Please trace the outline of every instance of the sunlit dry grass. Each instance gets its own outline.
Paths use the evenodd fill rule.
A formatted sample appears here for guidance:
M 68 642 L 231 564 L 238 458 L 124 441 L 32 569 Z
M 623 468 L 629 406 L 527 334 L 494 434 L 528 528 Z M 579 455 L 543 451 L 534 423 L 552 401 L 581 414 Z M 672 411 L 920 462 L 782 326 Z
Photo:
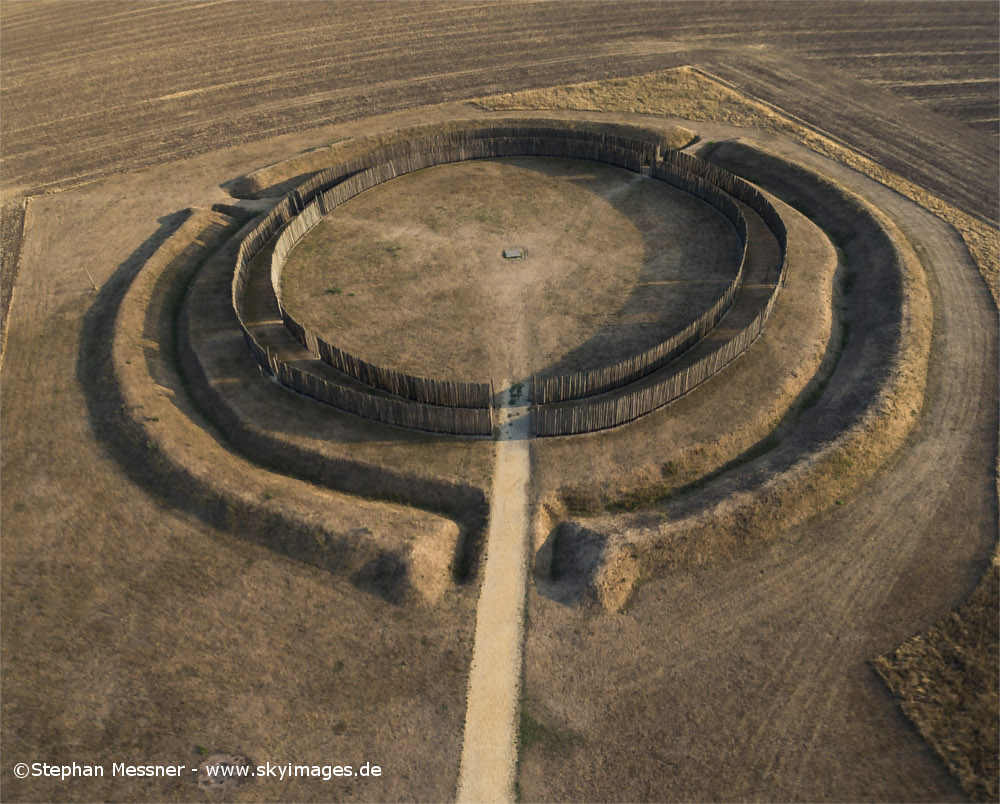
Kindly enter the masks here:
M 557 109 L 666 115 L 754 128 L 790 135 L 818 153 L 836 160 L 893 189 L 939 216 L 958 231 L 987 282 L 995 302 L 1000 303 L 1000 236 L 994 227 L 946 202 L 879 164 L 789 117 L 773 107 L 745 96 L 716 79 L 694 68 L 685 67 L 628 78 L 600 81 L 490 96 L 477 101 L 484 108 L 495 110 Z
M 963 786 L 964 791 L 973 799 L 996 801 L 998 793 L 997 732 L 998 695 L 998 556 L 995 552 L 993 563 L 967 602 L 934 626 L 872 663 L 898 698 L 904 711 Z M 558 109 L 665 115 L 744 126 L 788 135 L 823 155 L 848 166 L 911 199 L 953 226 L 960 234 L 984 278 L 996 303 L 1000 304 L 1000 239 L 996 228 L 946 202 L 917 185 L 767 105 L 740 94 L 714 78 L 692 68 L 680 68 L 629 78 L 587 83 L 491 96 L 477 101 L 485 108 L 499 110 Z

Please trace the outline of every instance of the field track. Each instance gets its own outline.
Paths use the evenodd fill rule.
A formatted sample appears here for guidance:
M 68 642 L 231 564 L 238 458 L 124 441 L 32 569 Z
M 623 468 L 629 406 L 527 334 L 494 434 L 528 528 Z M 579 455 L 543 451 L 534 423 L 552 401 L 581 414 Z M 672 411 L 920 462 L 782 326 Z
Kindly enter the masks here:
M 765 4 L 702 7 L 698 4 L 416 4 L 228 3 L 86 4 L 7 3 L 0 12 L 0 68 L 4 74 L 0 108 L 5 194 L 36 194 L 250 140 L 403 108 L 540 86 L 641 73 L 687 63 L 703 67 L 820 128 L 967 210 L 995 219 L 998 26 L 994 3 Z
M 528 411 L 524 403 L 500 408 L 500 431 L 493 485 L 492 506 L 487 540 L 483 586 L 477 607 L 476 639 L 470 671 L 463 748 L 457 802 L 470 802 L 513 799 L 517 760 L 517 737 L 524 628 L 524 598 L 527 590 L 530 468 Z

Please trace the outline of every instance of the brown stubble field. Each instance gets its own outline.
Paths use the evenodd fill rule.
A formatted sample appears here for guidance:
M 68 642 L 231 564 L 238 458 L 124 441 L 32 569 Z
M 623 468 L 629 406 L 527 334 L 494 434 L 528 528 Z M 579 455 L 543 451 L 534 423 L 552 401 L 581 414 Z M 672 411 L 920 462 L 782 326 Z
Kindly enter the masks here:
M 200 745 L 262 758 L 322 756 L 331 761 L 384 760 L 388 778 L 379 788 L 256 785 L 239 792 L 244 799 L 449 799 L 457 771 L 475 587 L 455 588 L 438 608 L 393 606 L 349 583 L 250 544 L 168 505 L 157 491 L 140 487 L 88 417 L 87 319 L 103 314 L 83 268 L 103 287 L 124 284 L 190 206 L 232 201 L 218 185 L 264 164 L 349 133 L 321 126 L 389 110 L 575 80 L 604 78 L 691 63 L 778 106 L 973 214 L 996 220 L 997 16 L 992 3 L 735 5 L 657 4 L 519 5 L 409 4 L 352 7 L 315 4 L 4 4 L 0 8 L 0 110 L 5 306 L 16 264 L 14 203 L 31 194 L 29 233 L 10 321 L 13 334 L 3 364 L 4 755 L 47 751 L 52 760 L 111 761 L 110 751 L 149 761 L 198 761 Z M 526 798 L 958 798 L 962 795 L 872 674 L 866 662 L 934 622 L 964 597 L 982 570 L 996 523 L 995 314 L 960 240 L 937 220 L 895 208 L 928 260 L 937 309 L 932 394 L 913 441 L 889 473 L 772 548 L 646 584 L 623 614 L 578 610 L 531 592 L 524 710 L 542 725 L 541 738 L 522 758 L 521 788 Z M 16 786 L 4 762 L 4 799 L 197 798 L 194 788 Z M 793 148 L 792 154 L 853 183 L 850 172 Z M 868 540 L 900 509 L 909 516 L 874 547 Z M 864 186 L 881 206 L 899 204 L 888 190 Z M 110 236 L 93 236 L 104 215 L 114 220 Z M 704 139 L 734 135 L 705 126 Z
M 994 164 L 998 99 L 993 87 L 998 43 L 997 17 L 991 3 L 777 3 L 706 6 L 692 3 L 484 4 L 449 3 L 337 6 L 316 3 L 130 4 L 80 3 L 47 6 L 29 3 L 4 4 L 0 44 L 0 68 L 3 72 L 4 193 L 38 193 L 232 144 L 398 109 L 527 88 L 634 74 L 691 62 L 700 65 L 887 164 L 905 167 L 921 185 L 932 181 L 967 207 L 996 219 L 991 173 L 981 169 Z M 957 187 L 945 180 L 955 159 L 969 162 L 968 181 Z M 987 134 L 965 144 L 954 126 Z M 917 117 L 921 135 L 904 134 Z M 919 105 L 894 103 L 894 98 L 917 98 Z M 937 152 L 943 142 L 960 151 Z

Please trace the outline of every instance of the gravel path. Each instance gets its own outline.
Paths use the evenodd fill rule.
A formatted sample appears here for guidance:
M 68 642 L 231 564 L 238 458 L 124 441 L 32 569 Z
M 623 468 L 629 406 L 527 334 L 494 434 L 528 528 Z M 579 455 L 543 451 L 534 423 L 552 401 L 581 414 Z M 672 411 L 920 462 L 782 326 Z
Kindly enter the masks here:
M 477 610 L 476 634 L 468 688 L 465 730 L 458 789 L 458 802 L 513 801 L 517 746 L 518 706 L 520 697 L 529 520 L 528 497 L 530 470 L 528 407 L 524 404 L 500 409 L 500 437 L 497 446 L 490 521 L 487 536 L 483 583 Z

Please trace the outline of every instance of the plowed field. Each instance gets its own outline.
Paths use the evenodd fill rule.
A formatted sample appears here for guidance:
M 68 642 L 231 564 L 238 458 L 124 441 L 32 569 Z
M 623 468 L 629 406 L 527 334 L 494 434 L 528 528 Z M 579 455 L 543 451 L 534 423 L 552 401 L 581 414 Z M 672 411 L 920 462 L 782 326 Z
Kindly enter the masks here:
M 526 88 L 640 73 L 686 63 L 700 65 L 825 130 L 965 208 L 995 217 L 998 29 L 996 6 L 990 3 L 804 3 L 711 5 L 687 3 L 500 4 L 428 3 L 334 5 L 318 3 L 90 3 L 6 3 L 1 11 L 0 52 L 4 193 L 36 193 L 280 133 L 397 109 Z M 937 153 L 934 148 L 968 136 L 958 152 Z M 965 172 L 967 181 L 950 181 Z

